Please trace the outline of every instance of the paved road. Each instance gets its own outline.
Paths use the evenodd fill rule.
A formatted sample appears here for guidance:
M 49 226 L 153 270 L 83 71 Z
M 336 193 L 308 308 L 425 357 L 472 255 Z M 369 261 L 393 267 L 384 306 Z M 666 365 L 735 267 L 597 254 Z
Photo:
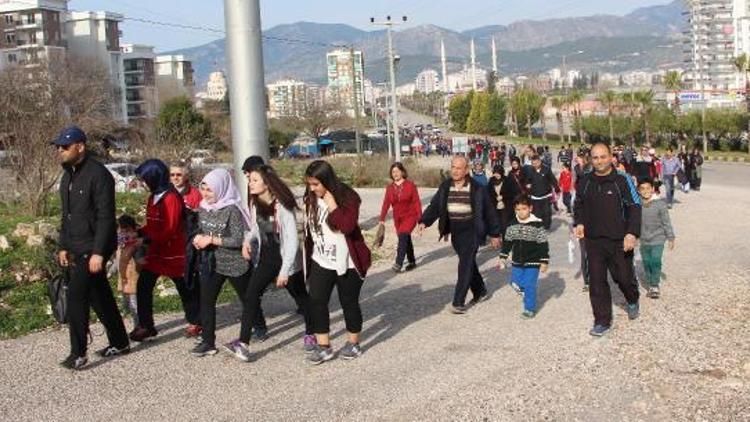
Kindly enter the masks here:
M 335 360 L 315 368 L 305 364 L 301 347 L 302 326 L 286 294 L 269 294 L 265 303 L 272 337 L 261 345 L 254 345 L 255 362 L 244 364 L 225 354 L 200 359 L 189 356 L 191 342 L 181 337 L 182 322 L 177 314 L 160 317 L 160 341 L 136 348 L 129 356 L 107 361 L 94 359 L 88 370 L 72 374 L 56 365 L 67 353 L 67 331 L 51 330 L 0 343 L 0 380 L 0 414 L 12 420 L 289 420 L 293 419 L 364 420 L 746 420 L 750 419 L 750 328 L 747 322 L 750 306 L 748 223 L 750 167 L 724 164 L 707 164 L 705 190 L 678 197 L 681 202 L 672 213 L 678 235 L 678 249 L 666 256 L 664 296 L 660 301 L 643 300 L 643 318 L 631 323 L 619 307 L 615 308 L 615 328 L 610 336 L 596 340 L 587 335 L 592 320 L 587 296 L 582 291 L 575 265 L 567 264 L 567 218 L 555 217 L 550 273 L 541 279 L 539 317 L 530 321 L 520 320 L 521 299 L 503 283 L 508 274 L 494 269 L 494 253 L 486 250 L 479 257 L 493 297 L 462 316 L 448 314 L 457 260 L 448 244 L 438 242 L 434 226 L 415 242 L 420 268 L 412 273 L 394 276 L 387 260 L 373 267 L 361 296 L 365 322 L 363 336 L 364 356 L 354 361 Z M 236 305 L 220 308 L 219 341 L 231 339 L 238 333 Z M 372 222 L 377 212 L 382 190 L 363 190 L 363 222 Z M 341 311 L 333 299 L 333 344 L 340 347 L 345 340 Z M 96 337 L 92 348 L 104 347 L 104 338 Z M 386 242 L 392 244 L 394 235 L 389 231 Z

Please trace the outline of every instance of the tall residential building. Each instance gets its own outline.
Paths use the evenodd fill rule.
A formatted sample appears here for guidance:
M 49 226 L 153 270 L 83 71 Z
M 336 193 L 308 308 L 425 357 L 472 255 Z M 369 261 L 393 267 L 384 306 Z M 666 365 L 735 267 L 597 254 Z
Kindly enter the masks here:
M 692 67 L 686 76 L 687 81 L 695 89 L 703 89 L 715 91 L 742 89 L 744 85 L 742 75 L 737 72 L 733 62 L 735 58 L 743 53 L 750 54 L 750 0 L 686 0 L 688 21 L 685 44 L 686 63 Z
M 268 96 L 268 117 L 273 118 L 298 116 L 303 113 L 307 104 L 307 87 L 305 83 L 291 79 L 286 80 L 282 80 L 272 83 L 267 86 Z
M 156 82 L 158 90 L 159 102 L 163 103 L 173 98 L 181 96 L 185 96 L 191 99 L 194 95 L 195 83 L 194 81 L 192 63 L 181 55 L 166 55 L 164 56 L 157 56 L 155 61 L 156 73 Z
M 61 57 L 65 54 L 64 27 L 68 0 L 25 0 L 21 2 L 0 2 L 0 68 L 10 65 L 36 66 L 38 60 L 52 59 Z
M 132 122 L 140 119 L 156 117 L 159 108 L 158 91 L 156 86 L 155 67 L 154 63 L 156 55 L 152 46 L 133 44 L 124 44 L 120 47 L 123 54 L 124 79 L 127 117 Z
M 354 116 L 353 95 L 359 105 L 360 115 L 364 112 L 364 57 L 362 52 L 355 50 L 353 59 L 349 49 L 338 49 L 327 53 L 327 61 L 328 92 L 329 100 L 338 102 L 352 116 Z M 352 73 L 355 78 L 352 82 Z M 352 72 L 352 64 L 354 68 Z
M 216 101 L 222 101 L 226 95 L 228 87 L 226 78 L 223 72 L 219 71 L 210 73 L 207 85 L 206 98 Z
M 440 82 L 437 71 L 433 69 L 425 69 L 418 74 L 415 81 L 416 89 L 417 91 L 428 94 L 436 91 L 440 90 Z
M 115 100 L 113 106 L 113 115 L 123 122 L 127 122 L 127 106 L 125 97 L 123 65 L 119 39 L 121 35 L 119 24 L 123 19 L 123 15 L 107 12 L 69 12 L 65 24 L 65 35 L 69 54 L 85 60 L 95 60 L 105 66 L 114 89 Z

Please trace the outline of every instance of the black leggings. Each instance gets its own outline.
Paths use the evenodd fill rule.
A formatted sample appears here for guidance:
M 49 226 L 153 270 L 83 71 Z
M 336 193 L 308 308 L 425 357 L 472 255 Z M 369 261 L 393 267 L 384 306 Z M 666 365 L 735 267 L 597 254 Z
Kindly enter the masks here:
M 395 263 L 399 266 L 403 264 L 405 256 L 407 258 L 409 263 L 413 264 L 416 262 L 411 234 L 409 233 L 398 233 L 398 242 L 396 259 Z
M 154 329 L 153 304 L 153 291 L 159 275 L 144 269 L 139 275 L 137 286 L 137 304 L 139 325 L 144 328 L 149 329 Z M 194 289 L 189 289 L 186 284 L 183 277 L 170 278 L 175 285 L 181 299 L 187 323 L 196 325 L 200 324 L 200 294 Z
M 249 312 L 244 298 L 250 278 L 251 271 L 249 269 L 246 273 L 238 277 L 228 277 L 221 274 L 215 273 L 208 277 L 201 280 L 202 285 L 200 291 L 201 315 L 203 332 L 202 333 L 202 338 L 204 342 L 211 344 L 215 344 L 216 314 L 216 304 L 224 283 L 227 278 L 232 285 L 241 301 L 243 310 L 241 320 L 241 327 L 247 326 L 249 331 L 251 326 L 250 321 L 253 321 Z
M 312 327 L 315 334 L 328 334 L 330 330 L 330 316 L 328 306 L 334 286 L 337 288 L 339 299 L 343 312 L 347 331 L 353 334 L 361 333 L 363 320 L 359 300 L 360 292 L 364 281 L 354 269 L 349 269 L 344 275 L 339 276 L 336 271 L 322 268 L 313 260 L 308 278 L 310 293 L 311 305 Z

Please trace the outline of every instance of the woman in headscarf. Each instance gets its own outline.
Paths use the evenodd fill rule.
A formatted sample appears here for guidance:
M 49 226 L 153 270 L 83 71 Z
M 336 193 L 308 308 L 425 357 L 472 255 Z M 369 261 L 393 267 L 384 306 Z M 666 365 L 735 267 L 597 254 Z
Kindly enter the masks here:
M 137 283 L 137 302 L 139 326 L 130 333 L 131 340 L 140 342 L 155 337 L 157 333 L 154 323 L 153 312 L 153 292 L 157 279 L 161 276 L 169 277 L 174 283 L 180 296 L 188 325 L 186 332 L 187 337 L 195 337 L 201 333 L 199 300 L 197 292 L 187 286 L 184 276 L 185 268 L 186 231 L 183 213 L 184 204 L 180 194 L 170 182 L 169 169 L 165 163 L 157 159 L 149 159 L 136 169 L 136 175 L 146 186 L 151 193 L 147 200 L 146 225 L 138 232 L 147 248 L 145 262 Z

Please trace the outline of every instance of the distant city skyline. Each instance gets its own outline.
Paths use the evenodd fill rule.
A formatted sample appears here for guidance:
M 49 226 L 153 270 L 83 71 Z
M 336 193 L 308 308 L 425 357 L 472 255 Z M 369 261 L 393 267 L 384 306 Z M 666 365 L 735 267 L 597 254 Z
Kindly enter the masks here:
M 474 0 L 470 2 L 453 0 L 380 0 L 375 4 L 356 4 L 348 0 L 261 0 L 262 22 L 264 30 L 278 25 L 305 21 L 323 23 L 341 23 L 365 30 L 374 30 L 369 24 L 370 15 L 382 20 L 390 13 L 394 19 L 404 15 L 409 17 L 410 25 L 434 24 L 449 29 L 459 31 L 490 25 L 505 25 L 522 20 L 540 20 L 601 14 L 623 15 L 641 7 L 669 4 L 670 0 L 563 0 L 550 4 L 549 0 L 528 0 L 521 2 L 510 0 Z M 167 22 L 182 25 L 217 29 L 222 30 L 224 25 L 223 0 L 126 0 L 105 1 L 101 0 L 71 0 L 68 7 L 73 10 L 105 10 L 122 14 L 128 17 Z M 160 26 L 136 21 L 126 20 L 121 27 L 123 33 L 122 42 L 154 45 L 158 52 L 162 52 L 201 45 L 223 37 L 220 33 L 207 31 Z

